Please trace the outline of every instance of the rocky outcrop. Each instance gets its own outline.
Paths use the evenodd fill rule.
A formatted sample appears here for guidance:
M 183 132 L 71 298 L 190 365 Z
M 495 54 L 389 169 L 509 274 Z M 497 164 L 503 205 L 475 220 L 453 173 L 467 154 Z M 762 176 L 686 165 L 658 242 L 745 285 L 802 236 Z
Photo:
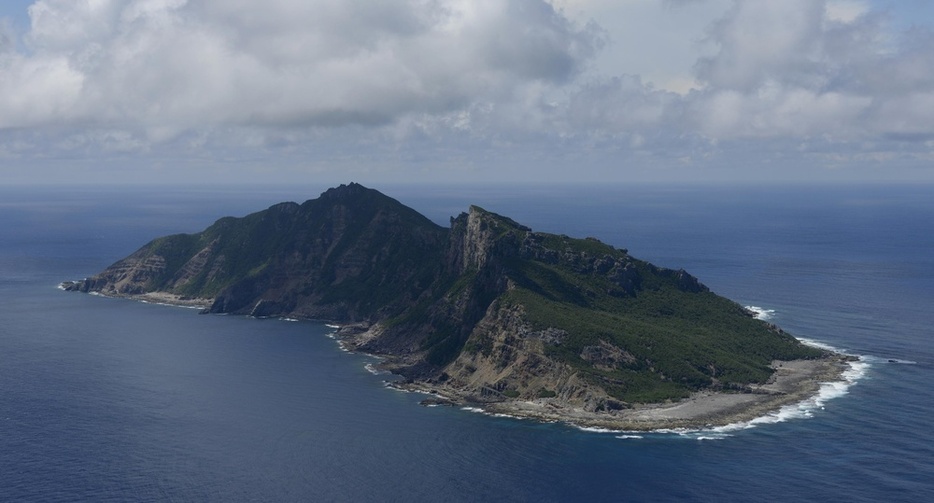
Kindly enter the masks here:
M 470 206 L 469 211 L 451 220 L 451 255 L 457 272 L 484 269 L 492 259 L 501 261 L 518 255 L 523 240 L 532 230 L 507 218 L 488 212 L 477 206 Z
M 96 292 L 111 296 L 134 295 L 146 293 L 155 279 L 164 274 L 166 270 L 166 259 L 161 255 L 145 253 L 141 250 L 118 262 L 99 275 L 76 282 L 70 282 L 64 285 L 67 291 Z
M 580 409 L 594 411 L 603 406 L 611 399 L 603 390 L 582 378 L 572 367 L 548 355 L 545 350 L 546 345 L 557 343 L 567 334 L 555 328 L 536 330 L 527 321 L 521 307 L 505 307 L 498 303 L 493 303 L 485 316 L 475 327 L 463 352 L 430 383 L 448 390 L 456 390 L 462 400 L 477 403 L 493 403 L 516 399 L 531 400 L 546 398 Z

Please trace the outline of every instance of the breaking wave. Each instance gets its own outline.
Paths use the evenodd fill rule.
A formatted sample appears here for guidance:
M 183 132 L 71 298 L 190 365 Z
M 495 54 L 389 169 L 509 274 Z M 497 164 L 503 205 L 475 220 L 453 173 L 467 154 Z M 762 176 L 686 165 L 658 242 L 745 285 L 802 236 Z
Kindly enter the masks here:
M 772 319 L 776 310 L 768 309 L 756 306 L 744 306 L 748 311 L 752 312 L 755 318 L 760 320 L 767 321 Z

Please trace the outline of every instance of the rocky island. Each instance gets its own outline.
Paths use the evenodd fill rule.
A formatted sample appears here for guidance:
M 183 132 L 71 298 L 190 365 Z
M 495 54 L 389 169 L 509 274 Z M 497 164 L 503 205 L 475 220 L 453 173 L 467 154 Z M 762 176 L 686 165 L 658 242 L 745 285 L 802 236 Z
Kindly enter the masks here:
M 62 284 L 68 290 L 202 306 L 205 312 L 322 320 L 341 324 L 339 335 L 346 347 L 382 357 L 382 368 L 404 377 L 393 386 L 435 394 L 432 403 L 465 404 L 498 413 L 607 428 L 633 430 L 719 425 L 749 419 L 815 394 L 821 382 L 837 380 L 846 366 L 846 357 L 806 345 L 732 301 L 716 295 L 688 272 L 658 267 L 600 241 L 536 232 L 510 219 L 474 206 L 443 227 L 382 193 L 353 183 L 334 188 L 303 204 L 282 203 L 241 218 L 223 217 L 202 232 L 159 237 L 94 277 Z

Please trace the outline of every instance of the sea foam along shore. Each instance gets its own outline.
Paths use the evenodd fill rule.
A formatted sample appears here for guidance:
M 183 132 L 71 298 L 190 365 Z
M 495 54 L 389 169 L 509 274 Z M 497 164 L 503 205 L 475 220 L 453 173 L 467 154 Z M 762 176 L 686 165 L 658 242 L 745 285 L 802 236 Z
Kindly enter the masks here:
M 632 408 L 609 412 L 592 412 L 562 404 L 551 398 L 538 399 L 529 401 L 515 400 L 481 404 L 468 402 L 458 391 L 416 382 L 394 382 L 394 387 L 431 394 L 455 404 L 492 415 L 532 419 L 547 422 L 561 422 L 598 431 L 660 431 L 665 432 L 707 430 L 726 427 L 743 428 L 792 416 L 791 410 L 807 408 L 806 403 L 820 403 L 838 394 L 852 383 L 854 358 L 846 355 L 835 354 L 826 358 L 813 360 L 777 361 L 772 364 L 777 371 L 767 383 L 749 388 L 749 392 L 735 393 L 700 391 L 681 401 L 658 404 L 636 404 Z
M 825 344 L 801 338 L 804 343 L 830 351 L 832 356 L 814 360 L 776 361 L 772 364 L 776 371 L 768 383 L 752 387 L 745 393 L 698 392 L 680 402 L 659 404 L 637 404 L 633 408 L 610 412 L 591 412 L 558 403 L 553 399 L 519 400 L 480 404 L 472 403 L 456 390 L 415 382 L 393 381 L 390 386 L 403 390 L 424 393 L 439 397 L 441 402 L 460 405 L 492 415 L 532 419 L 547 422 L 560 422 L 598 431 L 649 431 L 668 432 L 705 431 L 720 432 L 736 430 L 798 417 L 808 417 L 812 409 L 821 407 L 826 400 L 846 394 L 846 390 L 864 374 L 869 364 L 854 356 L 845 354 Z M 192 308 L 207 308 L 213 299 L 193 299 L 163 292 L 118 296 L 145 302 Z M 774 311 L 747 307 L 760 315 L 770 316 Z M 342 338 L 336 336 L 343 351 L 353 351 Z M 340 325 L 327 325 L 338 330 Z
M 477 403 L 470 394 L 441 384 L 399 380 L 386 383 L 391 388 L 431 395 L 424 403 L 428 405 L 444 404 L 461 406 L 468 410 L 493 415 L 565 423 L 578 427 L 607 431 L 696 431 L 723 428 L 739 429 L 799 416 L 829 399 L 846 393 L 846 389 L 864 373 L 866 364 L 857 357 L 836 350 L 829 346 L 801 340 L 827 351 L 827 356 L 819 359 L 771 362 L 775 371 L 767 383 L 750 386 L 743 392 L 700 391 L 683 400 L 658 404 L 635 404 L 630 408 L 614 411 L 591 412 L 563 403 L 558 398 L 546 398 Z M 343 351 L 358 351 L 360 330 L 349 330 L 345 333 L 340 328 L 331 335 L 337 339 Z M 374 368 L 388 368 L 378 364 Z

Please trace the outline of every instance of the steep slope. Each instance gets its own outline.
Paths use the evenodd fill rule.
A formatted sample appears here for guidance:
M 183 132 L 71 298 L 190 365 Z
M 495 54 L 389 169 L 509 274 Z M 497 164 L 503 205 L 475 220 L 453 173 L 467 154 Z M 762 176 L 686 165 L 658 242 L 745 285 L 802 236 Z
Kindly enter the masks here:
M 773 361 L 825 357 L 825 352 L 805 346 L 779 329 L 755 319 L 739 305 L 716 295 L 685 271 L 659 268 L 597 240 L 538 233 L 510 219 L 473 206 L 444 229 L 387 196 L 353 183 L 333 189 L 303 204 L 283 203 L 242 218 L 225 217 L 201 233 L 158 238 L 96 276 L 70 285 L 69 289 L 130 296 L 154 292 L 212 300 L 209 312 L 324 319 L 357 324 L 342 330 L 347 345 L 386 357 L 383 366 L 408 378 L 408 387 L 434 390 L 453 400 L 485 403 L 537 400 L 588 411 L 616 411 L 640 403 L 682 398 L 698 390 L 743 390 L 770 380 Z
M 397 313 L 418 299 L 442 271 L 437 259 L 446 247 L 447 231 L 409 208 L 380 193 L 354 183 L 331 189 L 304 204 L 282 203 L 242 218 L 224 217 L 201 233 L 172 235 L 154 240 L 98 275 L 75 284 L 72 289 L 99 292 L 108 295 L 134 295 L 149 292 L 165 292 L 185 298 L 202 298 L 214 300 L 209 312 L 267 316 L 287 314 L 300 317 L 349 321 L 375 320 Z
M 388 367 L 468 401 L 479 402 L 556 397 L 561 402 L 591 410 L 624 407 L 633 402 L 654 402 L 685 397 L 699 389 L 742 390 L 749 384 L 766 382 L 772 374 L 771 361 L 821 357 L 822 351 L 804 346 L 780 329 L 755 319 L 740 305 L 715 294 L 685 271 L 659 268 L 594 239 L 579 239 L 536 232 L 507 218 L 476 207 L 452 220 L 451 243 L 446 257 L 453 284 L 436 297 L 423 299 L 429 304 L 382 323 L 360 347 L 377 353 L 399 355 L 392 342 L 416 336 L 425 361 L 409 358 Z

